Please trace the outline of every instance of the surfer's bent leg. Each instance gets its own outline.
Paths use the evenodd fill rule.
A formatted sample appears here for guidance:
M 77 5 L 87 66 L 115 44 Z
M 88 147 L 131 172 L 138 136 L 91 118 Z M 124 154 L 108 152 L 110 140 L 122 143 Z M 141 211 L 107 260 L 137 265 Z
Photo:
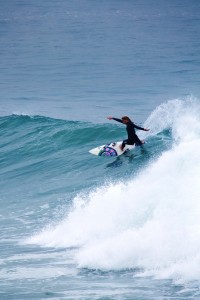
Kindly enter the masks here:
M 123 140 L 121 147 L 122 152 L 124 148 L 127 143 L 128 140 Z
M 144 142 L 139 139 L 137 135 L 135 135 L 135 143 L 137 146 L 141 146 Z
M 135 142 L 131 140 L 127 139 L 125 140 L 123 140 L 121 147 L 122 152 L 124 148 L 127 144 L 129 145 L 133 145 Z
M 122 152 L 124 148 L 128 143 L 128 145 L 132 145 L 137 144 L 135 145 L 140 146 L 144 144 L 144 141 L 141 141 L 138 137 L 137 135 L 134 135 L 133 139 L 129 139 L 123 140 L 121 147 Z

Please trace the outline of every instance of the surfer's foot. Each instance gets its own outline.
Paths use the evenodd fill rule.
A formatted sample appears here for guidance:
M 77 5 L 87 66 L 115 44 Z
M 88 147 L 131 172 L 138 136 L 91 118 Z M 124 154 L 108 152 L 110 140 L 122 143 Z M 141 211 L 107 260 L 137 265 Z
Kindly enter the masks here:
M 141 144 L 145 144 L 145 141 L 144 140 L 140 141 L 143 143 Z

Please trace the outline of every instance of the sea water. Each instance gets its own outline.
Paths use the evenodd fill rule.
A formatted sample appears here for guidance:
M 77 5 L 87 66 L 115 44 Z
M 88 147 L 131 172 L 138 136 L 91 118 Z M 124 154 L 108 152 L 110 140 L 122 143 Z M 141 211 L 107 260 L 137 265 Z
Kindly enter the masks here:
M 109 300 L 113 299 L 164 300 L 200 299 L 200 160 L 199 156 L 200 142 L 200 17 L 200 2 L 195 0 L 146 1 L 110 0 L 104 1 L 79 0 L 39 1 L 12 0 L 0 2 L 0 52 L 1 56 L 0 89 L 0 226 L 0 299 L 100 299 Z M 96 146 L 127 138 L 124 125 L 107 120 L 107 116 L 120 117 L 127 114 L 138 125 L 150 128 L 149 132 L 138 131 L 138 136 L 146 141 L 146 145 L 118 158 L 93 157 L 88 151 Z

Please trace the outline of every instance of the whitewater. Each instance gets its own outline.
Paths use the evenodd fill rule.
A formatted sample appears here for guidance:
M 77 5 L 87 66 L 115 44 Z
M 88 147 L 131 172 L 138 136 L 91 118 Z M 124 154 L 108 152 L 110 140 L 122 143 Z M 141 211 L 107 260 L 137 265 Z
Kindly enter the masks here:
M 171 279 L 176 283 L 183 284 L 192 281 L 200 281 L 200 273 L 199 269 L 200 257 L 199 251 L 200 247 L 200 192 L 199 188 L 200 168 L 199 150 L 200 146 L 200 107 L 199 100 L 191 97 L 185 100 L 176 99 L 161 104 L 153 111 L 145 122 L 145 126 L 151 129 L 150 133 L 141 135 L 147 142 L 147 146 L 153 143 L 155 147 L 155 152 L 150 149 L 152 155 L 145 164 L 137 169 L 137 164 L 133 164 L 134 172 L 127 176 L 118 178 L 112 181 L 112 175 L 107 182 L 77 194 L 72 201 L 70 208 L 61 220 L 51 221 L 35 234 L 24 241 L 25 244 L 36 244 L 42 247 L 52 247 L 58 249 L 68 249 L 74 261 L 78 268 L 106 271 L 113 271 L 134 270 L 139 277 L 153 277 L 159 279 Z M 156 154 L 156 143 L 162 148 Z M 163 141 L 167 145 L 166 149 L 162 145 Z M 103 158 L 95 158 L 97 163 Z M 88 158 L 88 163 L 92 158 Z

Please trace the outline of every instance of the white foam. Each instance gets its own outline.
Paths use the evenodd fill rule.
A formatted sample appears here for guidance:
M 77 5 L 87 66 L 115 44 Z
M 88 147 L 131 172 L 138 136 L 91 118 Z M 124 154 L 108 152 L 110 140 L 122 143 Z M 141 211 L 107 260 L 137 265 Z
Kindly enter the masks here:
M 172 278 L 184 280 L 200 279 L 200 252 L 200 157 L 199 153 L 200 145 L 200 123 L 199 104 L 197 100 L 189 99 L 185 101 L 177 100 L 167 102 L 156 109 L 145 123 L 152 129 L 151 134 L 155 134 L 162 130 L 170 128 L 173 134 L 174 144 L 172 149 L 162 154 L 160 158 L 153 162 L 135 178 L 126 183 L 120 182 L 114 185 L 104 186 L 83 197 L 78 195 L 74 202 L 74 207 L 69 215 L 57 225 L 46 228 L 40 233 L 30 239 L 29 242 L 36 243 L 46 246 L 63 247 L 68 247 L 72 246 L 79 247 L 76 257 L 79 267 L 98 268 L 106 270 L 113 269 L 133 268 L 137 267 L 144 269 L 144 275 L 150 274 L 160 278 Z

